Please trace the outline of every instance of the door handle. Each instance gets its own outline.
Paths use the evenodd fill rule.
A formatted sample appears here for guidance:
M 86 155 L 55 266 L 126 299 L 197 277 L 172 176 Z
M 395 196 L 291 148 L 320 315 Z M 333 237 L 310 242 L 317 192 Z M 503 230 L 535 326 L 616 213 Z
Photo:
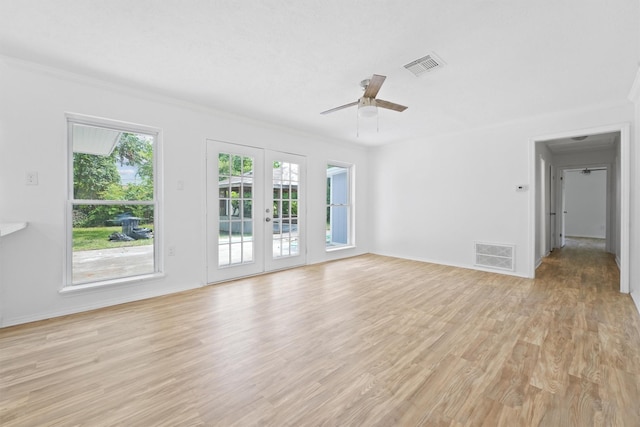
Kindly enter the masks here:
M 266 222 L 270 222 L 271 220 L 270 216 L 269 218 L 268 216 L 265 220 Z
M 554 212 L 552 212 L 548 215 L 552 215 L 554 216 L 557 214 Z

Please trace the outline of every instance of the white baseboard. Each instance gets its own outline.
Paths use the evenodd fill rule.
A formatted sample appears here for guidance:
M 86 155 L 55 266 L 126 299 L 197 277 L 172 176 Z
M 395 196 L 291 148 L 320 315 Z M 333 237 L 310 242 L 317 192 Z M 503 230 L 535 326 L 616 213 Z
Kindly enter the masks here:
M 203 286 L 201 283 L 189 286 L 182 286 L 178 288 L 167 290 L 146 292 L 132 296 L 127 296 L 103 300 L 99 302 L 95 302 L 87 304 L 83 304 L 61 309 L 29 314 L 24 316 L 6 317 L 2 320 L 1 328 L 59 317 L 93 310 L 146 299 L 181 292 L 186 290 L 195 289 Z
M 454 267 L 460 268 L 480 271 L 499 274 L 512 276 L 524 278 L 533 278 L 526 274 L 520 273 L 514 271 L 484 268 L 474 265 L 460 264 L 444 262 L 441 261 L 418 257 L 410 257 L 391 253 L 383 252 L 373 251 L 369 253 L 379 255 L 410 260 Z

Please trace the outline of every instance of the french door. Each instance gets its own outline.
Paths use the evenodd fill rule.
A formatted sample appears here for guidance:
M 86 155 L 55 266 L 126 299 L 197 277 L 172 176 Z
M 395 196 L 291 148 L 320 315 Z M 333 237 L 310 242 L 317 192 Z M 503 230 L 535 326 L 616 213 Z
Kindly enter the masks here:
M 305 229 L 305 158 L 302 156 L 216 141 L 207 141 L 207 218 L 208 240 L 207 248 L 208 268 L 208 282 L 211 283 L 306 264 Z

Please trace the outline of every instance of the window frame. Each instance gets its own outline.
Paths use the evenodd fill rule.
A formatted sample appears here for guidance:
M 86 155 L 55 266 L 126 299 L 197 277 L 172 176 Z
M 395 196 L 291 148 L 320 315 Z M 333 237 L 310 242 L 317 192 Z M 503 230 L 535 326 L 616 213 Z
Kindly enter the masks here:
M 67 190 L 65 204 L 65 253 L 63 281 L 60 293 L 65 293 L 102 287 L 148 280 L 164 276 L 163 237 L 163 226 L 162 175 L 162 134 L 161 129 L 154 127 L 98 117 L 72 113 L 65 113 L 67 142 L 66 153 Z M 73 206 L 78 204 L 117 205 L 135 205 L 146 204 L 154 207 L 154 236 L 153 240 L 154 252 L 154 269 L 151 273 L 104 279 L 73 284 Z M 97 127 L 125 132 L 148 135 L 154 137 L 153 152 L 153 180 L 154 190 L 153 199 L 149 201 L 131 200 L 97 200 L 75 199 L 74 194 L 74 168 L 73 133 L 72 129 L 75 124 Z
M 328 190 L 326 186 L 328 185 L 327 181 L 330 177 L 328 171 L 331 166 L 345 169 L 347 174 L 346 181 L 347 191 L 346 204 L 335 204 L 331 203 L 331 199 L 327 204 L 325 200 L 325 219 L 326 217 L 326 210 L 338 206 L 343 206 L 347 208 L 347 243 L 344 244 L 328 246 L 325 238 L 325 251 L 330 252 L 353 248 L 356 247 L 355 230 L 355 190 L 354 186 L 355 180 L 355 165 L 350 163 L 339 161 L 333 161 L 329 160 L 326 164 L 325 173 L 325 190 Z

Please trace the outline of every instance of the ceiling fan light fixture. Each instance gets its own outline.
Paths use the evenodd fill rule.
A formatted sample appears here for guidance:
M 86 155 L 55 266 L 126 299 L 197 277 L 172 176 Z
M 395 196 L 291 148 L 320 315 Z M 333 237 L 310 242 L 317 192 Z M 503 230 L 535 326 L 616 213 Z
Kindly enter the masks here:
M 378 114 L 378 110 L 375 99 L 371 98 L 366 98 L 362 97 L 358 104 L 358 115 L 365 118 L 374 117 Z

